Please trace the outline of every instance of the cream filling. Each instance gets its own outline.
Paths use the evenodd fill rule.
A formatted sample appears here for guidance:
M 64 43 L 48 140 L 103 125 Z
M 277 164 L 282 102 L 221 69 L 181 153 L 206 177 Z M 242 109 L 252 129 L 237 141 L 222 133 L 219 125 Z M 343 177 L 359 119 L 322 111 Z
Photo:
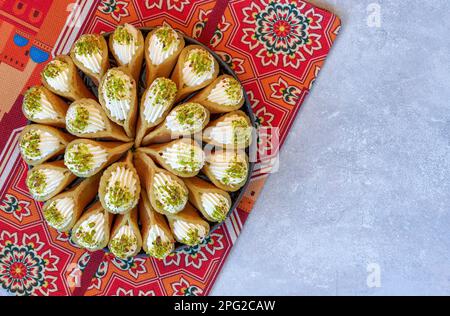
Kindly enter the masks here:
M 120 241 L 123 236 L 127 237 L 130 240 L 137 240 L 136 236 L 133 230 L 130 225 L 122 225 L 112 239 L 112 241 L 116 240 Z M 135 242 L 131 244 L 129 249 L 126 252 L 119 254 L 124 256 L 125 257 L 129 257 L 136 252 L 137 247 L 137 243 Z M 116 255 L 117 255 L 114 251 L 114 249 L 110 250 Z
M 166 118 L 166 120 L 165 124 L 168 129 L 175 133 L 195 133 L 201 131 L 203 127 L 204 120 L 196 119 L 192 125 L 188 124 L 181 124 L 178 120 L 176 116 L 177 116 L 177 110 L 173 110 Z
M 35 130 L 39 133 L 40 140 L 39 138 L 39 147 L 38 145 L 40 155 L 35 157 L 28 157 L 23 150 L 22 152 L 27 159 L 34 161 L 39 160 L 55 152 L 59 148 L 60 144 L 60 142 L 58 138 L 52 134 L 48 132 L 39 130 Z
M 180 43 L 177 32 L 173 30 L 171 31 L 176 35 L 177 40 L 172 43 L 168 48 L 164 48 L 163 43 L 154 33 L 150 41 L 148 51 L 149 57 L 152 62 L 152 64 L 157 66 L 163 63 L 178 50 L 178 48 Z
M 168 248 L 166 253 L 162 254 L 161 253 L 161 257 L 164 257 L 170 253 L 174 250 L 174 245 L 164 231 L 157 225 L 152 225 L 150 229 L 149 230 L 148 236 L 146 242 L 148 252 L 151 252 L 154 247 L 153 243 L 159 238 L 160 238 L 161 244 L 164 245 L 168 243 L 170 244 L 170 248 Z
M 109 98 L 105 87 L 106 83 L 104 84 L 102 93 L 106 104 L 106 108 L 108 109 L 110 113 L 113 118 L 121 121 L 125 120 L 128 116 L 131 108 L 131 91 L 132 85 L 128 77 L 124 75 L 119 75 L 126 79 L 126 87 L 127 94 L 124 98 L 118 99 Z M 119 74 L 114 74 L 117 75 Z
M 206 231 L 205 227 L 199 224 L 195 224 L 187 222 L 180 220 L 176 220 L 173 224 L 173 232 L 179 241 L 184 241 L 190 238 L 193 231 L 197 230 L 198 234 L 198 238 L 196 242 L 194 243 L 188 243 L 191 245 L 197 244 L 201 242 L 206 236 L 207 231 Z
M 246 178 L 247 176 L 247 172 L 243 173 L 243 177 L 232 177 L 226 172 L 228 168 L 232 165 L 232 161 L 220 160 L 215 160 L 210 163 L 209 168 L 214 177 L 224 184 L 224 178 L 228 178 L 227 184 L 230 185 L 234 185 L 242 183 Z M 247 170 L 247 165 L 242 161 L 246 167 Z
M 185 61 L 182 71 L 183 77 L 183 81 L 186 86 L 191 87 L 200 85 L 206 81 L 212 78 L 213 75 L 215 70 L 214 63 L 212 59 L 211 60 L 211 64 L 210 68 L 206 71 L 200 74 L 198 74 L 194 72 L 194 68 L 189 64 L 189 61 Z M 189 53 L 194 53 L 200 49 L 194 49 Z M 188 56 L 185 58 L 188 59 Z
M 82 144 L 87 146 L 89 151 L 92 155 L 92 160 L 90 161 L 89 170 L 83 171 L 85 172 L 80 172 L 78 166 L 73 164 L 69 163 L 65 160 L 65 163 L 69 170 L 74 171 L 74 172 L 83 176 L 89 174 L 91 171 L 96 169 L 100 167 L 103 163 L 107 161 L 108 155 L 108 154 L 105 149 L 99 146 L 97 146 L 90 144 Z M 78 149 L 78 144 L 75 144 L 74 146 L 69 149 L 69 151 L 77 151 Z M 67 150 L 66 153 L 67 155 Z
M 122 65 L 126 65 L 130 63 L 132 60 L 135 54 L 138 49 L 137 40 L 137 30 L 133 27 L 125 23 L 124 27 L 129 34 L 133 37 L 133 40 L 128 44 L 121 44 L 114 40 L 113 41 L 113 49 L 117 57 Z
M 227 117 L 222 121 L 218 122 L 215 126 L 207 129 L 206 134 L 214 141 L 220 144 L 228 145 L 233 144 L 235 139 L 236 129 L 232 126 L 232 122 L 236 120 L 240 120 L 242 119 L 239 115 L 235 115 Z M 237 127 L 237 129 L 245 129 L 245 133 L 239 133 L 238 135 L 244 137 L 239 137 L 236 144 L 239 145 L 245 144 L 247 139 L 249 139 L 251 132 L 251 128 L 249 127 L 243 128 L 245 127 Z
M 124 167 L 117 167 L 115 171 L 112 172 L 108 181 L 107 192 L 105 196 L 105 202 L 109 209 L 114 212 L 119 213 L 123 212 L 133 207 L 137 204 L 136 193 L 136 189 L 137 179 L 132 171 Z M 120 187 L 126 189 L 133 195 L 130 201 L 123 201 L 124 205 L 115 205 L 111 203 L 111 190 L 114 186 L 117 181 Z
M 225 206 L 226 212 L 228 212 L 230 208 L 230 205 L 228 200 L 222 195 L 218 193 L 207 192 L 209 193 L 205 193 L 201 194 L 201 200 L 202 206 L 206 213 L 212 218 L 218 220 L 221 218 L 216 218 L 216 208 L 218 208 L 222 209 L 222 206 Z M 226 213 L 224 214 L 219 214 L 221 215 L 225 215 Z
M 203 167 L 204 163 L 204 152 L 195 146 L 188 144 L 180 142 L 166 148 L 162 153 L 162 157 L 166 162 L 172 168 L 179 171 L 192 172 L 198 171 Z M 194 152 L 192 156 L 192 149 Z
M 95 231 L 92 237 L 92 242 L 86 242 L 81 238 L 77 238 L 78 244 L 83 247 L 89 249 L 93 249 L 97 248 L 100 243 L 104 240 L 105 236 L 104 226 L 105 224 L 105 215 L 102 213 L 98 213 L 90 216 L 79 225 L 75 233 L 75 236 L 79 231 L 89 233 Z
M 45 176 L 45 183 L 46 183 L 42 191 L 42 193 L 38 193 L 31 189 L 34 196 L 39 197 L 43 197 L 48 195 L 54 192 L 58 187 L 64 179 L 64 173 L 58 170 L 50 169 L 44 169 L 39 169 L 39 171 L 43 173 Z
M 173 214 L 177 213 L 182 210 L 185 206 L 188 198 L 187 193 L 184 189 L 179 183 L 175 181 L 164 173 L 158 173 L 154 176 L 153 183 L 153 188 L 154 194 L 157 200 L 160 204 L 162 209 L 167 212 Z M 183 195 L 179 197 L 179 200 L 172 204 L 166 202 L 166 199 L 170 199 L 170 192 L 164 187 L 168 185 L 177 187 L 180 191 L 184 193 Z
M 41 98 L 40 103 L 41 108 L 39 112 L 31 113 L 25 110 L 27 115 L 32 118 L 35 119 L 44 120 L 51 119 L 55 119 L 59 116 L 53 107 L 53 106 L 49 101 L 45 94 L 41 92 L 40 94 Z
M 233 79 L 225 78 L 221 80 L 220 80 L 210 92 L 207 98 L 208 101 L 221 105 L 228 106 L 233 106 L 238 105 L 241 101 L 243 97 L 243 93 L 241 88 L 240 91 L 240 96 L 237 100 L 230 97 L 230 96 L 227 92 L 227 81 Z
M 173 100 L 165 100 L 162 102 L 156 102 L 158 98 L 158 91 L 152 91 L 152 87 L 155 82 L 153 82 L 149 90 L 146 94 L 144 104 L 144 110 L 143 112 L 145 120 L 150 124 L 155 122 L 162 117 L 164 113 L 172 104 Z
M 73 218 L 74 214 L 74 210 L 75 204 L 73 198 L 67 197 L 64 198 L 55 200 L 55 206 L 56 208 L 59 212 L 63 219 L 60 223 L 57 224 L 48 222 L 50 226 L 51 226 L 56 229 L 61 229 L 65 227 L 70 223 Z
M 106 126 L 100 111 L 96 107 L 86 104 L 81 105 L 70 106 L 66 114 L 66 126 L 69 131 L 77 132 L 83 134 L 93 133 L 105 130 Z M 73 127 L 73 122 L 76 118 L 77 110 L 76 112 L 78 106 L 81 106 L 87 109 L 89 113 L 89 116 L 87 120 L 87 124 L 85 128 L 83 128 L 81 132 L 79 128 Z
M 65 93 L 69 92 L 70 88 L 69 71 L 69 69 L 65 69 L 59 73 L 56 77 L 52 78 L 48 77 L 45 77 L 48 84 L 51 87 L 55 90 L 61 92 Z
M 75 56 L 80 63 L 86 68 L 91 71 L 95 74 L 100 74 L 101 69 L 102 57 L 101 52 L 95 52 L 97 53 L 85 55 L 75 54 Z

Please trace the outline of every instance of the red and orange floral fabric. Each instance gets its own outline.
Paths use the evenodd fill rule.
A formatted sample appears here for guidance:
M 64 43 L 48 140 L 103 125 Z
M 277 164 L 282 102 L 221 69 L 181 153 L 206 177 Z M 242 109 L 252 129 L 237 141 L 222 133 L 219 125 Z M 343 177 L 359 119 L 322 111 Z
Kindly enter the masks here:
M 85 295 L 204 295 L 208 294 L 262 188 L 275 159 L 278 147 L 273 144 L 282 144 L 301 105 L 311 88 L 340 29 L 340 21 L 335 15 L 303 1 L 235 0 L 131 0 L 0 0 L 0 76 L 3 86 L 0 107 L 0 192 L 0 287 L 15 295 L 72 295 L 81 286 L 87 289 Z M 31 198 L 24 183 L 27 167 L 20 158 L 17 146 L 18 135 L 26 122 L 20 110 L 24 91 L 30 86 L 39 83 L 39 74 L 45 64 L 56 55 L 66 53 L 78 36 L 84 33 L 109 31 L 121 23 L 131 23 L 137 26 L 153 26 L 167 23 L 189 35 L 202 40 L 219 54 L 236 71 L 248 94 L 261 134 L 259 140 L 259 161 L 243 200 L 229 219 L 200 245 L 174 254 L 161 261 L 147 258 L 120 260 L 109 254 L 100 254 L 94 277 L 86 284 L 80 284 L 83 273 L 93 261 L 90 254 L 72 244 L 66 234 L 59 233 L 47 226 L 41 214 L 41 204 Z M 207 21 L 217 21 L 217 27 Z M 206 34 L 211 27 L 213 32 Z

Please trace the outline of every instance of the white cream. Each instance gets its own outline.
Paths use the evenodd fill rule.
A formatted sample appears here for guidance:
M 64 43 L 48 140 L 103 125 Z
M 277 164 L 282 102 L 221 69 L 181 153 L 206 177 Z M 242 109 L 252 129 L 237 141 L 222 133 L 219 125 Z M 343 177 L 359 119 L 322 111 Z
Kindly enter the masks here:
M 160 240 L 160 244 L 164 246 L 169 245 L 165 253 L 158 254 L 157 258 L 162 258 L 166 256 L 171 253 L 174 249 L 174 245 L 163 229 L 162 229 L 157 225 L 152 225 L 150 229 L 149 230 L 148 236 L 146 241 L 146 245 L 149 253 L 155 254 L 153 250 L 154 250 L 154 245 L 153 243 L 158 239 Z
M 216 124 L 216 125 L 205 130 L 205 135 L 209 137 L 214 141 L 220 144 L 227 145 L 234 144 L 235 140 L 237 140 L 236 145 L 243 145 L 247 143 L 249 138 L 250 138 L 252 129 L 248 125 L 246 121 L 243 117 L 237 115 L 233 115 L 227 117 L 221 121 Z M 232 123 L 238 120 L 244 122 L 248 127 L 238 127 L 234 128 Z
M 48 195 L 54 192 L 58 187 L 64 179 L 64 173 L 61 171 L 53 169 L 49 169 L 43 168 L 37 171 L 37 172 L 41 172 L 45 177 L 45 184 L 43 187 L 42 192 L 38 193 L 32 188 L 30 188 L 31 193 L 36 197 L 40 198 Z
M 225 184 L 232 185 L 236 185 L 242 183 L 246 179 L 248 171 L 248 167 L 245 161 L 242 157 L 237 156 L 237 161 L 242 162 L 245 167 L 245 171 L 241 177 L 231 177 L 227 171 L 232 165 L 233 161 L 236 157 L 232 157 L 228 155 L 214 155 L 212 160 L 210 160 L 209 169 L 215 178 L 221 182 Z M 227 181 L 224 180 L 227 179 Z
M 162 157 L 166 162 L 169 165 L 174 169 L 183 172 L 197 172 L 203 167 L 204 163 L 204 154 L 202 150 L 198 147 L 193 145 L 182 142 L 178 142 L 169 147 L 165 148 L 165 149 L 162 153 Z
M 132 243 L 131 243 L 129 248 L 127 252 L 121 253 L 116 253 L 115 249 L 110 247 L 110 249 L 116 256 L 125 258 L 129 257 L 135 253 L 137 248 L 137 238 L 133 230 L 130 225 L 126 224 L 128 225 L 122 225 L 113 237 L 110 243 L 110 244 L 114 243 L 114 241 L 120 242 L 123 236 L 124 237 L 125 237 L 129 240 L 136 241 Z
M 34 156 L 30 156 L 26 154 L 22 147 L 28 148 L 29 144 L 26 140 L 28 133 L 24 135 L 23 140 L 21 143 L 22 154 L 28 159 L 32 161 L 36 161 L 48 156 L 58 150 L 60 146 L 60 142 L 58 138 L 49 132 L 36 129 L 32 131 L 35 132 L 39 135 L 39 143 L 38 145 L 39 155 Z
M 100 110 L 93 106 L 88 104 L 76 104 L 71 106 L 70 106 L 66 114 L 66 128 L 71 132 L 83 134 L 93 133 L 105 130 L 107 128 Z M 77 110 L 79 107 L 86 109 L 88 113 L 87 125 L 82 129 L 74 125 L 75 120 L 77 115 Z
M 39 111 L 34 111 L 36 112 L 29 111 L 25 106 L 24 109 L 27 115 L 28 116 L 33 119 L 44 120 L 53 119 L 51 120 L 57 119 L 58 115 L 53 106 L 49 101 L 45 94 L 41 91 L 39 92 L 40 100 L 39 102 L 40 106 Z M 24 102 L 26 102 L 27 95 L 25 98 Z
M 58 67 L 61 67 L 62 69 L 63 70 L 59 71 L 58 75 L 52 78 L 48 76 L 44 76 L 49 86 L 53 88 L 54 90 L 65 93 L 70 91 L 69 67 L 63 62 L 58 60 L 52 60 L 47 67 L 52 64 L 54 64 Z
M 171 80 L 163 78 L 158 78 L 153 81 L 145 95 L 144 108 L 143 112 L 145 120 L 150 124 L 155 122 L 162 117 L 165 112 L 171 107 L 175 100 L 176 94 L 176 85 Z M 162 80 L 167 81 L 167 85 L 173 85 L 173 87 L 166 87 L 167 91 L 161 91 L 160 84 Z M 171 95 L 170 92 L 171 88 L 173 88 L 173 92 Z
M 110 210 L 116 213 L 121 213 L 126 211 L 134 207 L 137 203 L 136 193 L 137 185 L 137 180 L 134 173 L 130 170 L 122 166 L 118 166 L 111 174 L 107 186 L 105 198 L 105 202 Z M 132 194 L 133 198 L 129 202 L 119 206 L 117 206 L 111 203 L 111 199 L 110 192 L 114 186 L 117 181 L 120 187 L 128 191 Z
M 193 133 L 200 132 L 203 128 L 203 124 L 205 120 L 206 116 L 206 112 L 204 108 L 200 104 L 194 103 L 189 103 L 180 106 L 174 109 L 166 118 L 165 124 L 168 129 L 175 133 L 181 134 L 184 133 Z M 177 117 L 178 111 L 183 110 L 181 109 L 188 106 L 192 107 L 196 112 L 195 116 L 192 120 L 192 122 L 180 122 Z
M 210 217 L 216 220 L 222 220 L 230 209 L 230 203 L 226 197 L 218 193 L 207 192 L 201 194 L 201 203 L 203 208 Z M 216 213 L 216 208 L 221 208 L 219 209 L 224 210 L 224 214 L 219 214 L 219 218 Z
M 165 173 L 160 172 L 160 173 L 155 174 L 153 181 L 153 191 L 156 198 L 160 203 L 163 210 L 169 213 L 173 214 L 177 213 L 182 210 L 185 206 L 187 202 L 188 198 L 188 193 L 180 184 Z M 177 192 L 182 192 L 181 196 L 177 196 L 178 200 L 176 205 L 168 204 L 166 200 L 171 198 L 170 192 L 167 188 L 167 186 L 172 186 L 178 189 Z
M 105 236 L 105 215 L 102 213 L 97 213 L 91 215 L 86 219 L 79 225 L 74 233 L 77 238 L 77 243 L 81 246 L 87 249 L 93 249 L 97 248 L 100 243 L 104 240 Z M 82 232 L 88 233 L 94 230 L 96 231 L 93 236 L 92 243 L 85 242 L 82 237 L 78 239 L 77 233 Z
M 108 76 L 103 86 L 102 94 L 106 104 L 106 108 L 109 110 L 110 114 L 113 118 L 121 121 L 125 120 L 128 116 L 130 111 L 131 105 L 131 96 L 132 83 L 130 79 L 127 75 L 122 72 L 118 70 L 110 70 L 106 76 Z M 123 79 L 125 83 L 125 96 L 118 98 L 120 99 L 110 98 L 108 95 L 106 87 L 108 80 L 111 80 L 111 77 L 118 77 Z
M 65 197 L 65 198 L 55 200 L 48 206 L 50 207 L 55 206 L 56 210 L 58 211 L 62 218 L 62 221 L 58 223 L 53 223 L 49 221 L 48 222 L 49 225 L 56 229 L 62 229 L 68 225 L 72 220 L 74 215 L 74 210 L 75 204 L 73 198 L 69 197 Z
M 149 57 L 153 65 L 157 66 L 163 63 L 179 49 L 180 41 L 178 33 L 169 26 L 164 26 L 161 28 L 169 28 L 175 38 L 168 47 L 164 47 L 164 44 L 155 33 L 151 36 L 150 42 L 148 46 L 148 51 Z
M 79 54 L 75 54 L 76 59 L 86 68 L 91 71 L 95 74 L 100 74 L 101 69 L 102 57 L 100 51 L 99 51 L 92 54 L 84 55 Z
M 192 49 L 187 55 L 182 69 L 183 81 L 186 86 L 191 87 L 200 85 L 206 81 L 212 78 L 215 70 L 214 58 L 208 53 L 210 60 L 210 68 L 205 71 L 201 73 L 197 73 L 194 71 L 195 67 L 190 63 L 189 58 L 192 54 L 199 53 L 205 50 L 199 49 Z
M 188 245 L 194 245 L 200 243 L 206 236 L 207 232 L 204 226 L 199 224 L 195 224 L 187 222 L 180 220 L 175 220 L 173 224 L 173 232 L 177 239 L 178 240 L 183 242 L 188 241 L 193 231 L 197 231 L 198 239 L 195 241 L 189 241 Z
M 132 26 L 128 24 L 125 24 L 124 27 L 127 32 L 133 37 L 129 44 L 124 43 L 120 43 L 114 39 L 112 43 L 114 52 L 116 56 L 122 65 L 126 65 L 131 62 L 138 48 L 137 37 L 137 30 Z
M 239 93 L 239 98 L 233 98 L 227 91 L 230 84 L 235 84 L 237 83 L 235 79 L 228 78 L 224 78 L 218 82 L 210 92 L 207 98 L 208 101 L 221 105 L 226 106 L 233 106 L 237 105 L 241 102 L 243 97 L 243 92 L 241 87 Z M 240 84 L 238 82 L 239 86 L 240 88 Z
M 79 143 L 74 145 L 66 151 L 65 155 L 64 160 L 65 165 L 67 166 L 69 170 L 78 175 L 83 176 L 88 175 L 91 171 L 96 169 L 102 165 L 103 163 L 107 161 L 108 155 L 105 149 L 99 146 L 92 145 L 92 144 Z M 80 172 L 78 165 L 70 163 L 70 153 L 77 152 L 80 145 L 83 146 L 87 146 L 88 151 L 92 154 L 92 160 L 88 171 Z

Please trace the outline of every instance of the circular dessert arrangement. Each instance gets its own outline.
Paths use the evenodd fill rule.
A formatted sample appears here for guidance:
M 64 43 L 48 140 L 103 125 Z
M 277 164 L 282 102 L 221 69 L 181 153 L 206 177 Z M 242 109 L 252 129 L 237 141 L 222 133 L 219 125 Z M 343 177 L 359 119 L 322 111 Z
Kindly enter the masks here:
M 123 259 L 145 254 L 160 259 L 185 246 L 194 246 L 200 243 L 225 220 L 241 199 L 254 164 L 249 161 L 249 148 L 255 144 L 253 115 L 244 89 L 230 68 L 210 49 L 166 25 L 151 29 L 138 29 L 126 23 L 111 33 L 82 35 L 74 44 L 69 55 L 60 55 L 48 63 L 41 73 L 42 85 L 32 87 L 25 93 L 22 109 L 25 116 L 30 122 L 22 131 L 19 140 L 20 153 L 30 168 L 25 181 L 34 200 L 45 202 L 41 211 L 49 226 L 59 231 L 69 233 L 74 244 L 91 251 L 104 249 Z

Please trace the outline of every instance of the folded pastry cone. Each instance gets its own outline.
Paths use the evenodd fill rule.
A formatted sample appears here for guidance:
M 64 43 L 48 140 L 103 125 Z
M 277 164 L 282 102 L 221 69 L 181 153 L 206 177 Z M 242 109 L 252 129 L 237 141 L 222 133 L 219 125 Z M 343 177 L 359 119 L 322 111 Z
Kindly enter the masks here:
M 99 86 L 99 101 L 109 118 L 114 122 L 123 127 L 128 137 L 134 138 L 135 134 L 135 124 L 137 116 L 138 102 L 136 82 L 129 71 L 126 67 L 110 68 L 102 79 Z
M 142 187 L 147 193 L 151 204 L 154 210 L 162 214 L 174 214 L 181 211 L 185 206 L 188 200 L 188 192 L 187 188 L 182 180 L 168 171 L 157 167 L 151 158 L 147 155 L 141 152 L 136 152 L 134 156 L 134 165 L 139 175 Z
M 92 79 L 97 86 L 101 79 L 109 67 L 108 48 L 107 43 L 103 36 L 96 34 L 83 34 L 79 38 L 72 47 L 70 54 L 71 57 L 76 66 Z
M 68 143 L 74 139 L 75 137 L 56 128 L 49 126 L 37 124 L 30 124 L 23 129 L 19 137 L 19 146 L 21 154 L 26 163 L 30 165 L 37 165 L 46 161 L 63 153 Z
M 182 136 L 186 136 L 195 134 L 201 132 L 206 125 L 208 124 L 210 117 L 209 111 L 199 103 L 188 102 L 177 106 L 173 108 L 164 121 L 148 134 L 146 135 L 142 141 L 143 146 L 154 143 L 164 143 Z
M 127 67 L 136 82 L 139 82 L 140 73 L 144 56 L 144 39 L 141 31 L 130 24 L 126 23 L 123 25 L 118 26 L 109 38 L 109 48 L 119 66 Z
M 138 254 L 142 247 L 142 240 L 141 235 L 138 224 L 138 212 L 135 206 L 130 212 L 116 216 L 113 227 L 111 231 L 108 247 L 113 254 L 117 257 L 122 259 L 126 259 L 134 256 Z
M 141 231 L 143 244 L 142 245 L 143 250 L 150 256 L 159 259 L 163 259 L 175 250 L 175 240 L 168 224 L 164 216 L 153 209 L 145 191 L 141 191 L 141 199 L 139 205 L 139 217 L 142 225 Z
M 250 118 L 242 111 L 238 110 L 226 114 L 215 120 L 210 122 L 203 132 L 203 141 L 209 144 L 220 147 L 225 147 L 228 149 L 240 149 L 248 147 L 252 141 L 252 137 L 253 127 Z
M 219 71 L 219 66 L 216 60 L 209 52 L 199 45 L 189 45 L 182 50 L 172 75 L 171 79 L 176 83 L 178 88 L 177 101 L 184 99 L 186 97 L 192 93 L 201 89 L 207 86 L 215 80 Z
M 88 178 L 77 184 L 68 190 L 55 196 L 46 202 L 43 207 L 43 215 L 49 225 L 61 232 L 68 232 L 73 227 L 80 217 L 86 207 L 97 195 L 100 178 L 100 174 L 95 176 Z
M 129 212 L 138 204 L 140 193 L 140 180 L 136 170 L 133 165 L 133 154 L 129 151 L 126 156 L 126 158 L 109 166 L 103 173 L 100 183 L 99 192 L 99 198 L 104 208 L 109 212 L 116 214 L 124 214 Z
M 43 86 L 33 86 L 27 90 L 24 96 L 22 106 L 22 110 L 25 117 L 32 122 L 64 128 L 65 126 L 65 117 L 68 107 L 68 105 L 59 97 Z
M 72 182 L 76 179 L 76 176 L 69 171 L 64 165 L 64 161 L 58 161 L 46 163 L 36 166 L 28 171 L 26 183 L 30 193 L 35 200 L 40 201 L 45 201 L 55 196 L 63 190 Z
M 137 127 L 135 142 L 136 147 L 139 147 L 145 135 L 154 127 L 161 123 L 171 109 L 175 101 L 177 90 L 176 84 L 171 79 L 160 77 L 155 79 L 145 91 L 141 99 Z
M 210 84 L 191 99 L 192 102 L 198 102 L 202 104 L 212 113 L 224 113 L 238 110 L 244 103 L 244 94 L 243 89 L 239 81 L 230 75 L 222 75 L 218 77 Z
M 60 55 L 48 63 L 42 72 L 41 75 L 43 85 L 52 92 L 56 94 L 72 101 L 83 98 L 95 98 L 91 91 L 87 88 L 78 73 L 78 71 L 70 56 Z
M 201 243 L 206 237 L 209 233 L 210 228 L 208 222 L 202 219 L 200 215 L 189 202 L 184 209 L 180 212 L 176 214 L 168 215 L 167 216 L 168 221 L 174 237 L 178 242 L 191 246 L 194 246 Z
M 69 108 L 66 115 L 66 129 L 73 135 L 83 138 L 87 138 L 91 139 L 95 138 L 99 138 L 107 140 L 114 140 L 128 142 L 132 140 L 127 136 L 122 127 L 110 121 L 101 105 L 97 103 L 97 101 L 93 99 L 81 99 L 72 103 Z
M 238 190 L 245 185 L 246 182 L 249 175 L 249 167 L 248 158 L 244 151 L 217 151 L 207 155 L 205 165 L 202 170 L 214 185 L 223 190 L 233 192 Z
M 131 142 L 127 143 L 115 142 L 103 142 L 86 139 L 78 139 L 73 141 L 67 146 L 64 157 L 64 163 L 70 171 L 79 177 L 83 177 L 84 178 L 89 177 L 97 173 L 114 162 L 120 159 L 122 155 L 132 147 L 133 143 Z
M 146 77 L 147 88 L 157 77 L 169 77 L 178 59 L 178 57 L 185 46 L 184 38 L 182 35 L 166 24 L 155 29 L 147 35 L 145 42 Z
M 180 177 L 192 177 L 198 174 L 204 164 L 205 156 L 202 149 L 196 141 L 189 138 L 183 138 L 181 139 L 175 140 L 169 143 L 154 145 L 139 148 L 138 151 L 143 152 L 151 156 L 152 159 L 156 161 L 165 169 Z
M 200 211 L 207 220 L 213 222 L 221 222 L 225 220 L 230 210 L 232 203 L 230 196 L 226 191 L 220 189 L 208 182 L 197 177 L 184 179 L 184 181 L 189 190 L 189 201 L 196 209 Z
M 110 234 L 113 221 L 114 215 L 104 210 L 99 200 L 85 211 L 73 227 L 71 237 L 73 242 L 79 246 L 90 251 L 94 251 L 102 249 L 107 246 L 110 238 Z

